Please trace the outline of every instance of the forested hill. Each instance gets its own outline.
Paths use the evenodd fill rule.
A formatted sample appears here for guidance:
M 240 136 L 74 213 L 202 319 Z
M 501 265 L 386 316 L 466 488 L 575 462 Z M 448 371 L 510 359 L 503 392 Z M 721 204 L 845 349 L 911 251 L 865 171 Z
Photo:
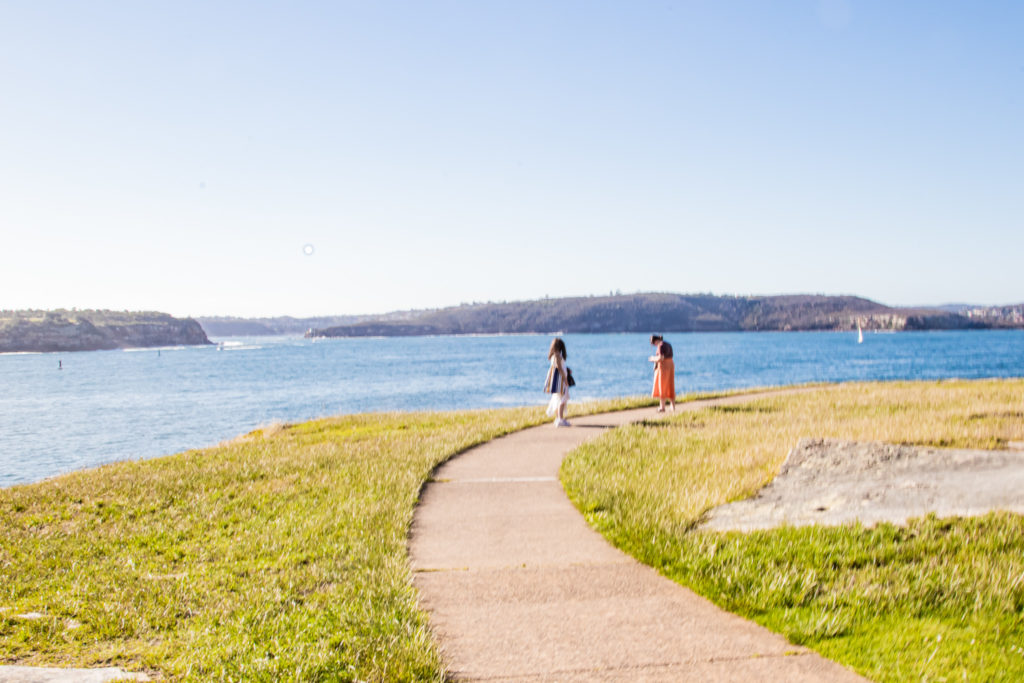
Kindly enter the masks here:
M 386 314 L 372 315 L 365 314 L 306 317 L 279 316 L 275 317 L 245 318 L 233 316 L 201 316 L 196 318 L 207 334 L 215 337 L 228 336 L 263 336 L 303 334 L 310 330 L 339 326 L 345 326 L 368 321 L 401 320 L 422 313 L 422 311 L 397 311 Z
M 57 310 L 53 311 L 24 310 L 20 311 L 0 311 L 0 352 L 38 352 L 101 350 L 124 348 L 211 344 L 201 326 L 191 318 L 178 319 L 164 313 L 97 310 Z
M 374 316 L 329 316 L 309 318 L 299 318 L 287 316 L 252 318 L 244 318 L 232 316 L 203 316 L 196 318 L 207 334 L 215 337 L 232 336 L 262 336 L 302 334 L 313 328 L 336 326 L 353 324 L 374 318 Z
M 796 295 L 749 297 L 647 293 L 629 295 L 549 299 L 519 302 L 472 304 L 406 315 L 400 320 L 375 320 L 311 330 L 306 336 L 333 337 L 519 333 L 697 332 L 772 330 L 855 330 L 859 322 L 863 328 L 892 330 L 981 328 L 997 326 L 962 314 L 935 309 L 897 309 L 855 296 Z

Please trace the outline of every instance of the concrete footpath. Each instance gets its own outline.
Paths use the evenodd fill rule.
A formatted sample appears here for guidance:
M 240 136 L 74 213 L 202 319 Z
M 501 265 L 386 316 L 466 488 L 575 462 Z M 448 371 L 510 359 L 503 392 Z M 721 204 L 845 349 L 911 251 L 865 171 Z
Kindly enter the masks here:
M 568 451 L 611 428 L 661 415 L 652 408 L 573 419 L 571 428 L 554 428 L 550 423 L 489 442 L 458 456 L 441 467 L 425 489 L 414 518 L 408 547 L 416 584 L 452 679 L 463 681 L 785 681 L 864 681 L 852 672 L 753 623 L 726 612 L 615 549 L 590 528 L 568 500 L 557 478 L 561 461 Z M 753 395 L 678 405 L 677 411 L 752 400 Z

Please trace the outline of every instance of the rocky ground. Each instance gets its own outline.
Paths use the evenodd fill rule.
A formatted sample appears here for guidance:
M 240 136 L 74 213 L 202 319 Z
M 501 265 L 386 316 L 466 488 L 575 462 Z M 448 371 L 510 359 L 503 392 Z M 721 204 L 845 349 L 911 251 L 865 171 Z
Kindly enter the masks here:
M 86 311 L 62 311 L 20 311 L 0 312 L 0 352 L 60 352 L 211 344 L 201 326 L 192 318 L 175 318 L 167 314 L 154 312 Z
M 776 478 L 752 498 L 720 506 L 709 512 L 704 528 L 715 530 L 749 530 L 770 528 L 786 524 L 797 526 L 816 524 L 837 525 L 858 520 L 869 526 L 881 522 L 905 523 L 908 519 L 934 513 L 941 517 L 982 515 L 995 509 L 1024 513 L 1024 444 L 1014 442 L 1007 451 L 936 449 L 880 443 L 804 439 L 792 450 Z

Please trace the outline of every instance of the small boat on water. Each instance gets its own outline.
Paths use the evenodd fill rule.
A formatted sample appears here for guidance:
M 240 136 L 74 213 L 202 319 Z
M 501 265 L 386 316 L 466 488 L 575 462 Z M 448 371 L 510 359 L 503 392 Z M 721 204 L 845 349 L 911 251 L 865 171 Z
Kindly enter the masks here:
M 860 322 L 859 320 L 857 324 L 858 332 L 858 344 L 859 344 L 863 343 L 864 339 L 862 327 Z

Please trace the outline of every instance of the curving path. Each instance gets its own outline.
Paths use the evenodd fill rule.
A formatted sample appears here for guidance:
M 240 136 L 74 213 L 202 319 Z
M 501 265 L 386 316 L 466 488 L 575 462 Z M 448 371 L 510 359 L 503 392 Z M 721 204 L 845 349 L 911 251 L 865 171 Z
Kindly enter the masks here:
M 415 582 L 452 679 L 463 681 L 751 681 L 864 681 L 848 670 L 753 623 L 726 612 L 615 549 L 590 528 L 565 495 L 557 477 L 561 460 L 568 451 L 608 429 L 660 415 L 652 408 L 576 418 L 571 428 L 556 429 L 549 424 L 510 435 L 474 448 L 442 465 L 424 491 L 411 528 L 409 551 Z M 751 395 L 680 404 L 678 410 L 746 401 L 762 395 Z

